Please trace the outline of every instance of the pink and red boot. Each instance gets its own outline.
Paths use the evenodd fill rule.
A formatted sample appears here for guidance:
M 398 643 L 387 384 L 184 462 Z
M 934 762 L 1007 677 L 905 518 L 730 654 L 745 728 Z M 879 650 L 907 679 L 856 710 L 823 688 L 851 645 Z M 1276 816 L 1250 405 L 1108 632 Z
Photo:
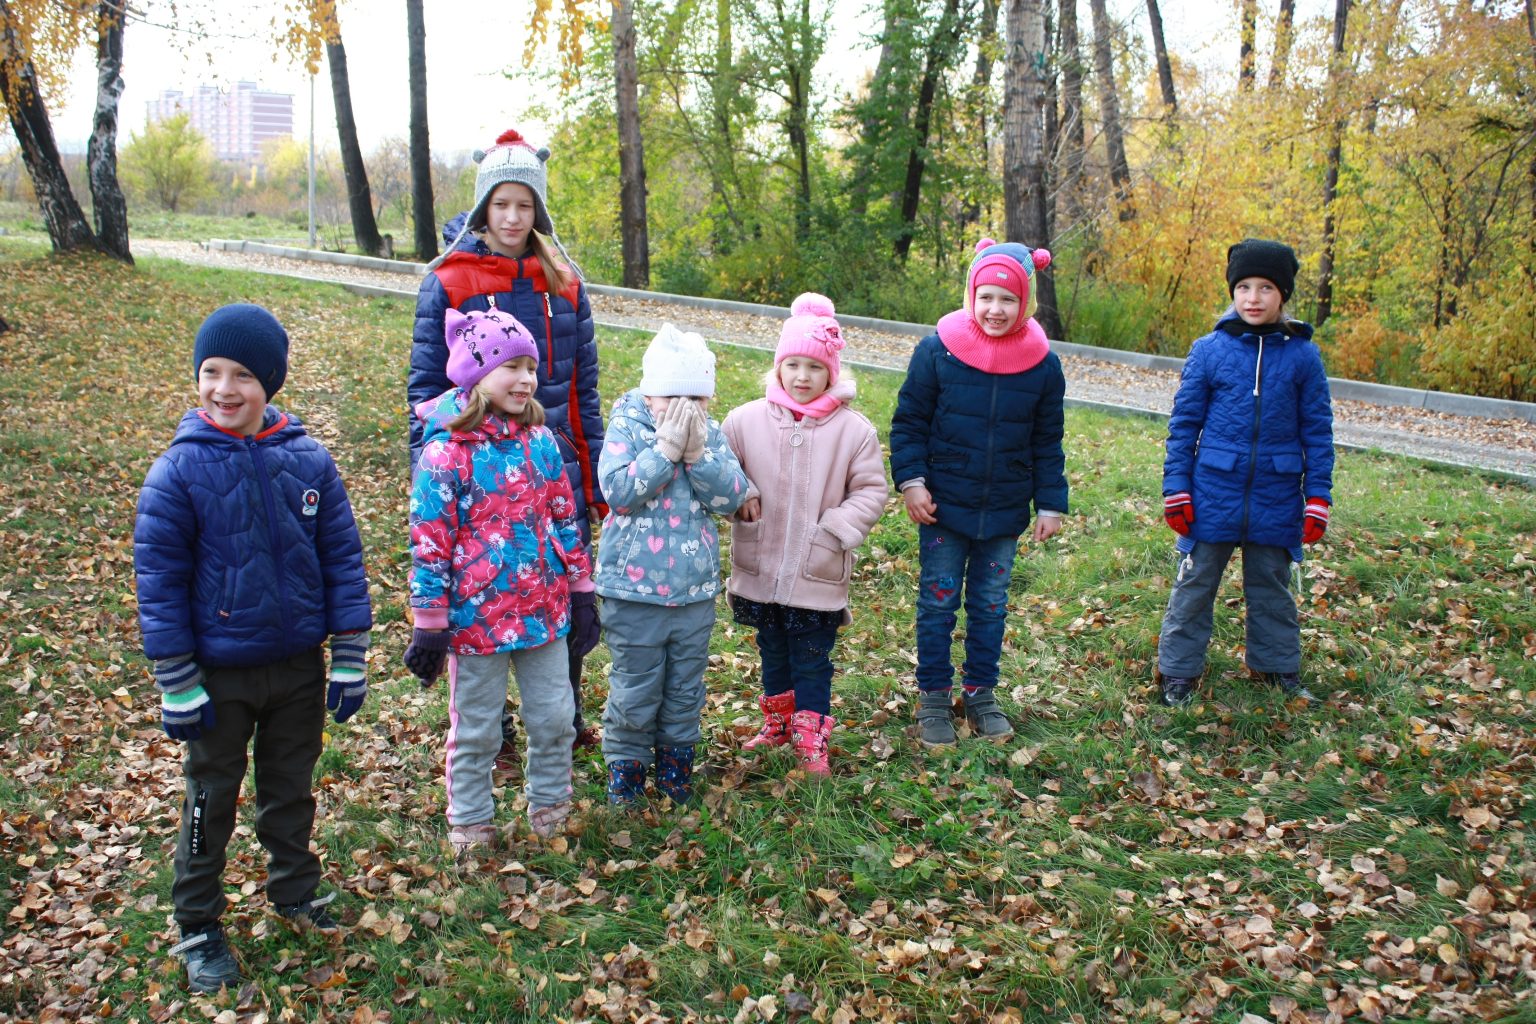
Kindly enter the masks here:
M 791 742 L 790 721 L 795 712 L 795 695 L 793 689 L 780 694 L 760 696 L 758 702 L 764 716 L 764 722 L 759 732 L 743 744 L 743 749 L 753 749 L 782 746 Z
M 830 716 L 807 710 L 800 710 L 793 714 L 790 725 L 793 745 L 802 767 L 807 773 L 824 776 L 830 775 L 829 752 L 829 737 L 836 720 Z

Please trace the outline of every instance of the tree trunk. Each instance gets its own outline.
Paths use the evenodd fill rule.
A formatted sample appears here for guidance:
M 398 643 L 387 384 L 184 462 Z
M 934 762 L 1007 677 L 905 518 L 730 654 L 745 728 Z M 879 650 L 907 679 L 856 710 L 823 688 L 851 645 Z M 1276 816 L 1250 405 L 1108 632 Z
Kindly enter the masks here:
M 1147 0 L 1148 11 L 1160 89 L 1166 117 L 1171 119 L 1177 110 L 1177 101 L 1170 60 L 1165 41 L 1162 19 L 1158 0 Z
M 909 151 L 900 204 L 901 225 L 894 244 L 894 253 L 898 260 L 906 260 L 915 232 L 915 222 L 918 209 L 934 104 L 940 77 L 946 71 L 959 44 L 964 22 L 959 15 L 959 0 L 945 0 L 945 6 L 928 44 L 913 122 L 914 139 Z
M 1044 134 L 1042 158 L 1042 169 L 1045 197 L 1045 238 L 1054 238 L 1056 234 L 1056 198 L 1059 188 L 1058 164 L 1056 159 L 1061 143 L 1061 127 L 1059 111 L 1058 80 L 1056 62 L 1049 57 L 1056 47 L 1056 28 L 1053 23 L 1051 8 L 1048 0 L 1044 5 L 1044 46 L 1047 56 L 1047 67 L 1042 105 L 1044 124 Z
M 1241 0 L 1240 23 L 1239 92 L 1251 92 L 1254 88 L 1256 72 L 1255 68 L 1257 0 Z
M 1531 211 L 1526 230 L 1530 233 L 1528 242 L 1527 261 L 1525 269 L 1529 288 L 1536 286 L 1536 150 L 1533 149 L 1527 171 Z M 1536 0 L 1526 0 L 1524 8 L 1533 65 L 1536 65 Z
M 409 142 L 414 247 L 418 261 L 429 262 L 438 255 L 438 237 L 431 177 L 423 0 L 406 0 L 407 17 L 408 65 L 410 103 Z
M 0 96 L 3 100 L 55 252 L 65 252 L 101 248 L 98 241 L 71 189 L 58 152 L 45 105 L 35 86 L 36 74 L 31 58 L 14 61 L 11 57 L 24 53 L 12 27 L 15 22 L 8 2 L 0 0 L 0 19 L 4 25 L 3 40 L 4 52 L 0 54 Z
M 1276 29 L 1272 64 L 1268 81 L 1268 88 L 1272 90 L 1279 88 L 1283 84 L 1294 37 L 1294 0 L 1280 0 Z
M 623 283 L 627 288 L 649 288 L 649 268 L 646 182 L 638 94 L 637 43 L 633 17 L 633 0 L 613 0 L 611 29 L 613 37 L 620 169 L 620 224 L 623 264 Z
M 798 185 L 796 208 L 796 239 L 803 243 L 809 235 L 811 194 L 809 162 L 810 100 L 811 76 L 814 68 L 810 0 L 801 0 L 800 18 L 797 28 L 801 44 L 786 65 L 785 74 L 789 103 L 786 126 L 787 134 L 797 163 Z
M 1341 161 L 1342 137 L 1345 125 L 1345 119 L 1337 113 L 1330 127 L 1329 145 L 1325 160 L 1325 176 L 1323 200 L 1324 214 L 1322 249 L 1319 264 L 1319 281 L 1314 326 L 1321 327 L 1331 314 L 1335 239 L 1335 203 Z M 1346 73 L 1345 46 L 1347 23 L 1351 0 L 1336 0 L 1332 58 L 1329 69 L 1329 93 L 1336 112 L 1342 101 L 1342 79 Z
M 968 108 L 973 121 L 972 136 L 982 152 L 983 167 L 990 168 L 990 145 L 988 112 L 990 105 L 989 95 L 993 64 L 992 49 L 996 40 L 999 0 L 983 0 L 976 59 Z M 960 221 L 962 229 L 980 220 L 982 205 L 973 195 L 967 195 L 962 203 Z
M 344 176 L 347 188 L 354 238 L 358 246 L 368 255 L 378 255 L 383 245 L 374 216 L 372 200 L 365 167 L 360 148 L 352 109 L 345 51 L 338 32 L 335 42 L 327 42 L 326 47 L 331 80 Z
M 100 0 L 97 11 L 98 40 L 97 48 L 98 91 L 87 155 L 89 185 L 92 196 L 95 228 L 101 250 L 132 265 L 126 204 L 117 173 L 116 140 L 119 102 L 124 85 L 122 78 L 124 20 L 121 6 L 112 0 Z
M 1004 197 L 1007 237 L 1033 247 L 1048 247 L 1047 195 L 1042 125 L 1046 66 L 1044 0 L 1007 0 L 1007 76 L 1004 94 Z M 1036 317 L 1049 338 L 1061 338 L 1053 281 L 1044 274 L 1036 274 L 1035 284 L 1038 307 Z
M 899 33 L 904 31 L 902 15 L 906 8 L 900 0 L 885 0 L 881 52 L 869 84 L 869 91 L 860 125 L 860 150 L 850 183 L 850 213 L 861 217 L 866 213 L 872 181 L 878 167 L 881 135 L 888 126 L 888 118 L 881 115 L 889 109 L 885 103 L 889 81 L 901 57 L 895 44 Z
M 1077 0 L 1059 0 L 1060 33 L 1058 51 L 1062 71 L 1061 126 L 1064 171 L 1061 186 L 1069 230 L 1083 221 L 1082 188 L 1085 157 L 1085 135 L 1082 106 L 1083 65 L 1081 60 L 1077 13 Z
M 1135 215 L 1130 193 L 1130 176 L 1123 137 L 1118 98 L 1114 77 L 1111 44 L 1111 26 L 1107 16 L 1105 0 L 1091 0 L 1090 4 L 1094 28 L 1094 49 L 1095 69 L 1100 84 L 1102 115 L 1109 160 L 1111 177 L 1119 207 L 1119 217 L 1122 221 L 1132 219 Z

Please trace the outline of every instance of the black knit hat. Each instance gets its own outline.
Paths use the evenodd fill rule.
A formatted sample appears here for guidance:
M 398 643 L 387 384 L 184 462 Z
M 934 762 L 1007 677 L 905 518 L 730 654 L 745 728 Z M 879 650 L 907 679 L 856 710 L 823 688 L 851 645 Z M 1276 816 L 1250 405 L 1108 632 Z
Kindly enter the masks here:
M 227 358 L 239 363 L 252 372 L 262 386 L 269 401 L 283 385 L 287 374 L 289 340 L 286 332 L 272 313 L 260 306 L 251 304 L 231 304 L 219 308 L 206 318 L 197 333 L 193 352 L 194 378 L 199 374 L 203 362 L 210 357 Z
M 1292 294 L 1299 262 L 1293 248 L 1280 242 L 1248 238 L 1230 247 L 1226 275 L 1230 296 L 1238 282 L 1249 277 L 1261 277 L 1274 283 L 1281 292 L 1283 301 L 1288 301 Z

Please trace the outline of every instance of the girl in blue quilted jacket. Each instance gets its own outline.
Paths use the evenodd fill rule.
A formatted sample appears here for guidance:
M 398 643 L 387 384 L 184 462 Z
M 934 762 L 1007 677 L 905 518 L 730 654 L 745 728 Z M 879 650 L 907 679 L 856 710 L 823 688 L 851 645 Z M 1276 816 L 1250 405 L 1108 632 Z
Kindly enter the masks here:
M 1329 384 L 1311 326 L 1285 314 L 1299 264 L 1293 249 L 1277 241 L 1246 239 L 1229 248 L 1226 278 L 1233 304 L 1209 334 L 1195 341 L 1184 365 L 1169 424 L 1163 479 L 1164 516 L 1178 535 L 1179 565 L 1160 635 L 1158 664 L 1162 704 L 1178 707 L 1190 703 L 1202 674 L 1213 626 L 1213 606 L 1224 570 L 1234 550 L 1241 546 L 1246 617 L 1246 659 L 1249 669 L 1289 699 L 1317 700 L 1300 681 L 1300 635 L 1295 602 L 1289 588 L 1290 563 L 1302 558 L 1302 545 L 1320 542 L 1328 525 L 1334 455 Z
M 1032 314 L 1036 308 L 1034 274 L 1051 263 L 1048 251 L 984 239 L 968 271 L 964 306 L 940 319 L 936 332 L 917 344 L 899 395 L 890 433 L 891 467 L 910 518 L 918 525 L 920 574 L 916 616 L 918 712 L 922 746 L 936 750 L 954 745 L 952 641 L 959 607 L 964 604 L 967 620 L 963 674 L 965 716 L 974 734 L 991 742 L 1004 742 L 1014 731 L 995 698 L 1012 567 L 1019 537 L 1027 531 L 1037 544 L 1055 534 L 1069 505 L 1063 446 L 1065 381 L 1061 365 Z
M 593 319 L 578 269 L 560 244 L 547 203 L 547 148 L 536 149 L 515 130 L 507 130 L 485 152 L 476 154 L 478 168 L 472 209 L 449 224 L 448 252 L 431 264 L 419 287 L 408 380 L 408 408 L 412 411 L 454 386 L 446 372 L 445 315 L 448 310 L 481 311 L 494 307 L 517 318 L 533 334 L 539 354 L 537 399 L 546 412 L 546 424 L 559 446 L 575 498 L 583 544 L 591 545 L 590 520 L 600 520 L 606 510 L 595 470 L 604 435 Z M 575 745 L 595 748 L 598 735 L 584 724 L 581 689 L 584 654 L 573 647 L 568 652 L 568 669 L 575 706 Z M 496 763 L 507 768 L 517 763 L 512 718 L 503 715 L 503 747 Z M 412 470 L 417 466 L 423 439 L 423 423 L 408 413 Z

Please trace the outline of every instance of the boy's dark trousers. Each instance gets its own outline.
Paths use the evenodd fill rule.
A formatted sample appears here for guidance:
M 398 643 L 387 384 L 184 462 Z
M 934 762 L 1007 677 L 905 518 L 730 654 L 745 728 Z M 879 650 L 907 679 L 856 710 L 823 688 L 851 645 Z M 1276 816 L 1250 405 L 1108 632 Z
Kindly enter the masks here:
M 264 667 L 208 670 L 204 685 L 215 707 L 216 723 L 200 740 L 189 742 L 183 768 L 187 786 L 175 863 L 173 898 L 176 920 L 184 929 L 219 920 L 226 906 L 223 877 L 227 845 L 235 826 L 237 798 L 246 772 L 247 748 L 254 734 L 256 834 L 269 855 L 267 891 L 271 905 L 296 904 L 312 897 L 320 881 L 320 862 L 309 846 L 314 818 L 313 771 L 320 752 L 325 718 L 325 677 L 322 650 L 317 648 Z

